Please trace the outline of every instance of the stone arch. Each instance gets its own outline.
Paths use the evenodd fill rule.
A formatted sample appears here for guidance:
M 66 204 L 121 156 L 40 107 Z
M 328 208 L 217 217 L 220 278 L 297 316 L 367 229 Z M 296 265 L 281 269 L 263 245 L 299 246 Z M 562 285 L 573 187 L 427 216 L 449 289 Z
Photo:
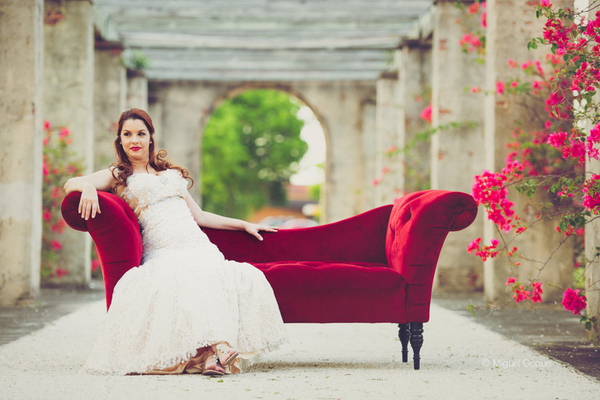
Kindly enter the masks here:
M 157 144 L 166 149 L 175 162 L 188 168 L 191 176 L 200 176 L 200 144 L 204 127 L 211 114 L 222 101 L 246 90 L 264 88 L 284 91 L 296 97 L 312 109 L 324 129 L 326 140 L 326 180 L 322 206 L 322 222 L 332 222 L 346 218 L 366 210 L 373 201 L 364 201 L 373 196 L 372 187 L 368 182 L 374 178 L 366 166 L 368 157 L 372 157 L 365 149 L 371 148 L 375 140 L 375 126 L 364 121 L 375 121 L 375 107 L 364 106 L 374 102 L 376 89 L 375 81 L 334 81 L 330 82 L 314 81 L 279 82 L 203 81 L 153 81 L 152 103 L 148 106 L 157 130 Z M 201 196 L 198 189 L 191 193 L 197 202 Z
M 327 191 L 328 187 L 327 182 L 327 178 L 330 172 L 331 164 L 329 132 L 325 119 L 319 112 L 317 108 L 308 101 L 301 91 L 295 89 L 290 85 L 267 82 L 262 83 L 248 82 L 232 87 L 224 88 L 222 92 L 215 97 L 209 107 L 203 111 L 201 115 L 196 136 L 199 140 L 198 145 L 198 156 L 199 172 L 198 176 L 201 176 L 201 166 L 202 162 L 201 157 L 202 151 L 203 133 L 206 125 L 210 117 L 224 101 L 234 98 L 249 90 L 268 89 L 281 91 L 295 97 L 305 105 L 310 108 L 320 124 L 323 130 L 326 144 L 325 171 L 325 175 L 326 179 L 322 186 L 321 193 L 321 213 L 325 221 L 327 214 Z M 201 197 L 201 187 L 199 187 L 199 192 Z M 198 185 L 201 186 L 201 181 Z

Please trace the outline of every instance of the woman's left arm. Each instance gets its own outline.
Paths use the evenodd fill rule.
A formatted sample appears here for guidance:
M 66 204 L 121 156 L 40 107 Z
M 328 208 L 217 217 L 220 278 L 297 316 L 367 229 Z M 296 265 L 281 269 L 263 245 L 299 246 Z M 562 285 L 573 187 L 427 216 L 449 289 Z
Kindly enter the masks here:
M 243 230 L 256 237 L 262 241 L 263 239 L 258 231 L 277 232 L 277 228 L 265 225 L 255 224 L 250 223 L 237 219 L 225 217 L 204 211 L 197 205 L 189 193 L 187 193 L 185 197 L 186 202 L 192 213 L 194 219 L 199 226 L 210 228 L 229 230 Z

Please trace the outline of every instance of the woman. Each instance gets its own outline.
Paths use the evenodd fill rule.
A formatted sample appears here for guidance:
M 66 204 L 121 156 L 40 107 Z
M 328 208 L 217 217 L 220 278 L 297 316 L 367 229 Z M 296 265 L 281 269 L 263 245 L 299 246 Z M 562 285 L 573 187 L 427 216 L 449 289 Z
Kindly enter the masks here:
M 163 150 L 154 155 L 154 128 L 149 115 L 141 109 L 131 109 L 120 115 L 115 143 L 118 161 L 109 168 L 89 175 L 70 179 L 65 185 L 66 192 L 82 191 L 79 210 L 83 219 L 93 218 L 101 212 L 98 201 L 97 190 L 111 191 L 122 197 L 131 207 L 138 218 L 142 232 L 143 250 L 142 265 L 127 272 L 116 285 L 105 325 L 84 368 L 91 372 L 118 374 L 168 374 L 188 372 L 215 375 L 241 372 L 239 358 L 248 359 L 264 350 L 274 348 L 286 340 L 283 324 L 273 292 L 262 272 L 249 264 L 227 261 L 198 226 L 221 229 L 244 230 L 262 240 L 259 230 L 274 232 L 273 228 L 215 215 L 201 210 L 187 191 L 188 171 L 163 160 L 167 153 Z

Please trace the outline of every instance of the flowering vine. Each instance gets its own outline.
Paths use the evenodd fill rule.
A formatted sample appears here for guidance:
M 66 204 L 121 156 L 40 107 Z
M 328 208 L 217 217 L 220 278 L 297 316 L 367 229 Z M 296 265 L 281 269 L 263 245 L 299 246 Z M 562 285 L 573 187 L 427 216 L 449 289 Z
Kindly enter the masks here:
M 68 275 L 68 271 L 60 266 L 60 252 L 63 246 L 60 236 L 67 225 L 60 212 L 61 202 L 65 194 L 62 187 L 68 178 L 79 175 L 84 172 L 80 161 L 70 162 L 74 155 L 68 150 L 72 140 L 68 128 L 52 128 L 48 121 L 44 122 L 43 157 L 42 220 L 42 253 L 41 272 L 42 278 L 61 278 Z
M 600 175 L 585 171 L 585 161 L 599 160 L 600 126 L 600 102 L 595 95 L 600 85 L 600 11 L 596 12 L 594 19 L 588 20 L 586 16 L 590 10 L 597 7 L 596 1 L 587 9 L 580 11 L 555 7 L 548 0 L 543 0 L 536 11 L 538 18 L 546 18 L 542 36 L 531 40 L 527 48 L 537 49 L 539 45 L 550 46 L 550 52 L 543 61 L 528 60 L 522 63 L 509 59 L 507 64 L 517 72 L 514 78 L 496 83 L 496 94 L 502 99 L 527 105 L 528 98 L 543 102 L 545 114 L 535 115 L 543 128 L 528 133 L 519 127 L 513 130 L 514 140 L 506 145 L 509 152 L 501 172 L 486 171 L 474 178 L 473 191 L 474 199 L 485 208 L 488 217 L 497 227 L 503 246 L 496 241 L 483 246 L 480 238 L 475 239 L 466 250 L 485 260 L 505 253 L 511 265 L 520 265 L 512 260 L 519 248 L 510 245 L 515 237 L 524 233 L 530 226 L 543 219 L 559 218 L 557 231 L 565 236 L 557 245 L 557 249 L 570 237 L 577 241 L 575 248 L 579 250 L 574 263 L 584 271 L 594 261 L 583 258 L 583 235 L 585 225 L 600 216 Z M 538 205 L 533 219 L 525 220 L 514 212 L 514 203 L 508 199 L 510 187 L 532 199 L 539 190 L 550 201 Z M 510 276 L 506 283 L 516 303 L 528 300 L 539 302 L 543 293 L 538 273 L 529 283 L 520 283 Z M 583 290 L 569 287 L 564 291 L 563 304 L 566 310 L 580 315 L 586 304 L 585 290 L 597 284 L 593 282 Z M 589 330 L 597 318 L 583 315 L 582 320 Z M 503 236 L 510 232 L 514 234 L 511 239 Z M 472 93 L 480 92 L 480 88 L 471 88 Z M 545 267 L 552 255 L 539 270 Z

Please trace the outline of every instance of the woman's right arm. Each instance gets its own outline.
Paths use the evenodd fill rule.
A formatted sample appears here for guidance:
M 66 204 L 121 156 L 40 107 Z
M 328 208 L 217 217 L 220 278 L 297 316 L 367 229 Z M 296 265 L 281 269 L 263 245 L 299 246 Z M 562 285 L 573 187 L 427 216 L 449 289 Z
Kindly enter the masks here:
M 110 169 L 106 169 L 84 176 L 71 178 L 65 183 L 64 188 L 67 194 L 74 191 L 79 191 L 82 193 L 78 210 L 82 217 L 87 220 L 91 216 L 93 219 L 97 213 L 101 213 L 98 200 L 97 190 L 108 191 L 113 187 L 115 180 Z

